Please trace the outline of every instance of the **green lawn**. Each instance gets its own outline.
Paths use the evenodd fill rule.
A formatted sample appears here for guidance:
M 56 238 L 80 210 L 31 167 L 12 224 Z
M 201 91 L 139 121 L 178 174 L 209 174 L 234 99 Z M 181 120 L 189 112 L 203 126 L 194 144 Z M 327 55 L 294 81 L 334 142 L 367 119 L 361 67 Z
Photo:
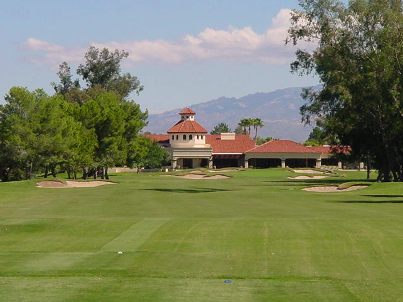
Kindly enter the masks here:
M 252 301 L 403 301 L 403 184 L 386 184 L 372 183 L 370 187 L 360 191 L 337 193 L 316 193 L 301 191 L 306 185 L 363 181 L 365 173 L 351 172 L 341 178 L 318 180 L 289 180 L 290 172 L 279 169 L 236 171 L 232 178 L 223 180 L 188 180 L 151 174 L 124 174 L 111 177 L 119 184 L 95 188 L 51 189 L 36 188 L 34 182 L 0 183 L 0 301 Z

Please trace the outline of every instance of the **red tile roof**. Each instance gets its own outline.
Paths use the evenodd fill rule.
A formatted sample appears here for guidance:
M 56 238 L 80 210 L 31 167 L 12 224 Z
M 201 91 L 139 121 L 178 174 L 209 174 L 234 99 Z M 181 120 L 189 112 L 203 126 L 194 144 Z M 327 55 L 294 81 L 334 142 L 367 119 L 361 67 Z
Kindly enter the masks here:
M 206 135 L 206 144 L 210 144 L 213 150 L 213 154 L 222 153 L 240 153 L 240 154 L 244 153 L 248 150 L 255 147 L 255 143 L 248 135 L 240 134 L 235 135 L 235 140 L 221 140 L 221 135 Z
M 169 133 L 207 133 L 207 130 L 198 123 L 196 121 L 186 120 L 182 120 L 177 123 L 166 132 Z
M 315 149 L 312 149 L 312 147 L 307 147 L 303 145 L 290 140 L 273 140 L 268 142 L 267 142 L 248 151 L 245 153 L 320 153 L 322 152 Z
M 143 136 L 149 139 L 158 143 L 169 143 L 169 135 L 167 134 L 146 134 Z
M 195 115 L 196 113 L 188 107 L 184 108 L 179 112 L 180 115 L 184 114 L 188 114 Z
M 351 147 L 349 146 L 311 146 L 313 147 L 308 147 L 319 152 L 323 154 L 343 154 L 348 155 L 351 151 Z

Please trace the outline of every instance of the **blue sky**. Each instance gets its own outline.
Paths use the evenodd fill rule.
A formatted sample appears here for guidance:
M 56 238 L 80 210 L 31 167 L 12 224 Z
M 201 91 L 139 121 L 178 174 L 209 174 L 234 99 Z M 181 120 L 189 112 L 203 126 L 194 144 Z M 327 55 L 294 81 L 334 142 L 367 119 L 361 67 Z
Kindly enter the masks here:
M 260 0 L 238 1 L 192 1 L 188 0 L 156 1 L 102 1 L 88 0 L 50 1 L 46 0 L 24 1 L 3 1 L 0 11 L 0 44 L 1 48 L 0 65 L 0 94 L 2 98 L 13 85 L 25 86 L 31 89 L 42 88 L 51 93 L 50 82 L 57 80 L 56 73 L 58 64 L 65 60 L 74 67 L 82 61 L 83 54 L 90 45 L 128 50 L 130 54 L 122 69 L 137 76 L 146 88 L 135 100 L 151 112 L 159 112 L 212 99 L 222 96 L 237 97 L 256 92 L 265 92 L 285 87 L 315 85 L 318 81 L 310 76 L 302 78 L 289 73 L 289 64 L 293 57 L 294 48 L 283 45 L 290 9 L 297 7 L 297 0 L 281 1 Z

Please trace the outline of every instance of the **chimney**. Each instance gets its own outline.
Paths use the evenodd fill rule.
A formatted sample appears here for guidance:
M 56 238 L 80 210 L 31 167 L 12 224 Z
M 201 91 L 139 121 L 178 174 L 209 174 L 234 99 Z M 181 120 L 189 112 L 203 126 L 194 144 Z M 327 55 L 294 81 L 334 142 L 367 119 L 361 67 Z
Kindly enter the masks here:
M 221 133 L 221 140 L 235 140 L 235 133 Z

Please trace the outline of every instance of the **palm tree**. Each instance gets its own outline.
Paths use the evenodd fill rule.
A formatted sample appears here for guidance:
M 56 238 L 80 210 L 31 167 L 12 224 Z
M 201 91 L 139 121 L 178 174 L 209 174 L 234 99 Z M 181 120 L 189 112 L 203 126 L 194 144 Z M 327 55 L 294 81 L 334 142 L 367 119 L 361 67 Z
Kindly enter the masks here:
M 242 118 L 238 124 L 243 129 L 243 133 L 246 134 L 246 128 L 249 127 L 249 134 L 250 132 L 250 128 L 251 124 L 250 123 L 250 119 L 248 118 L 243 118 L 243 120 Z
M 259 118 L 252 118 L 251 120 L 251 124 L 253 127 L 255 131 L 254 141 L 255 140 L 257 139 L 258 128 L 262 128 L 264 126 L 263 121 Z

